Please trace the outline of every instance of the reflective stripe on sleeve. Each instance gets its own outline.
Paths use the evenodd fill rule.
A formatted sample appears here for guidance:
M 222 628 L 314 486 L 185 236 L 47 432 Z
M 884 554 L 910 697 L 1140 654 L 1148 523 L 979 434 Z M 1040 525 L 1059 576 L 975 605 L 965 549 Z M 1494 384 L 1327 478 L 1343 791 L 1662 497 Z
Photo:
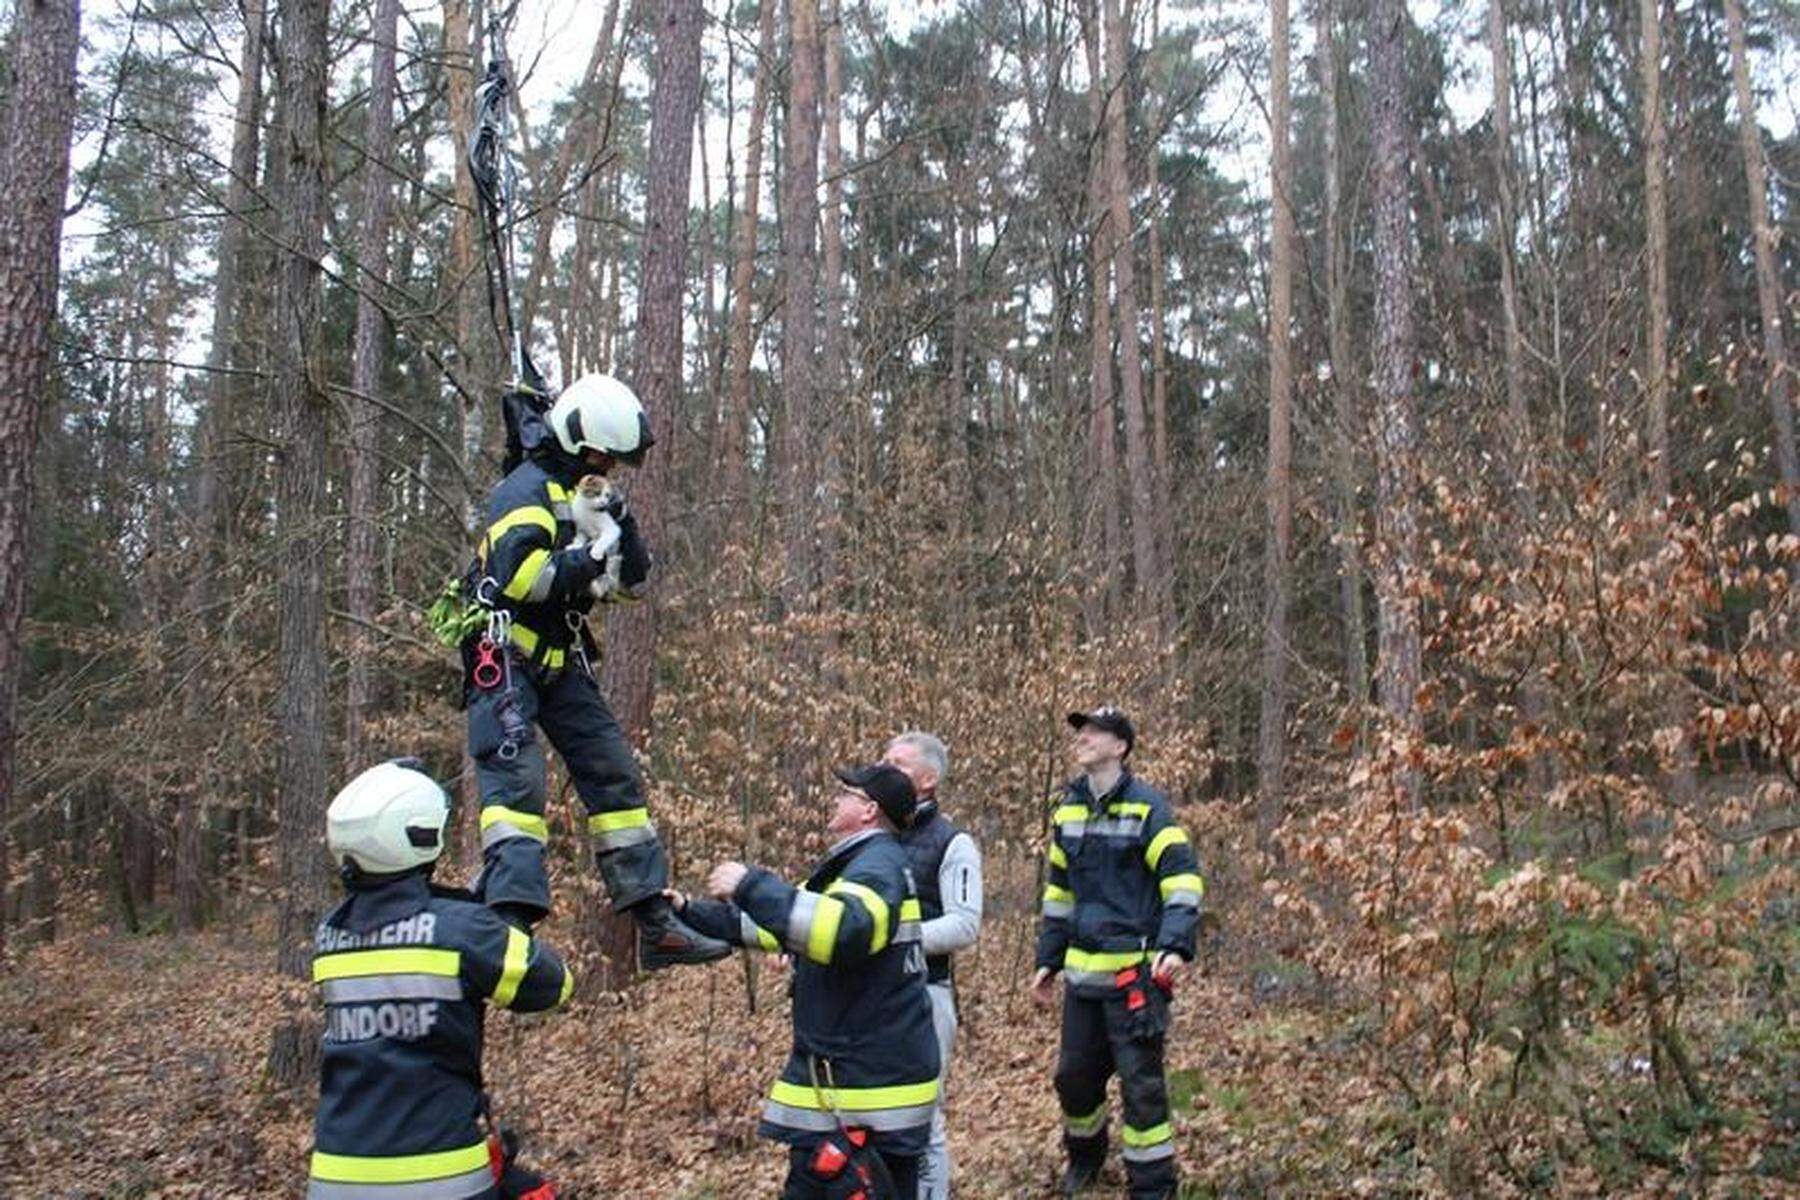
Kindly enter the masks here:
M 1204 893 L 1204 882 L 1198 874 L 1185 873 L 1167 877 L 1159 881 L 1159 889 L 1164 903 L 1171 906 L 1199 907 Z
M 887 945 L 890 937 L 889 924 L 890 907 L 876 891 L 862 884 L 840 878 L 827 887 L 827 895 L 848 895 L 860 901 L 872 919 L 869 951 L 871 955 L 880 953 Z
M 781 948 L 779 940 L 772 933 L 758 925 L 746 914 L 740 913 L 740 942 L 747 947 L 755 947 L 770 952 L 778 952 Z
M 1067 918 L 1073 911 L 1075 897 L 1072 890 L 1048 883 L 1044 890 L 1042 900 L 1042 913 L 1045 917 L 1058 918 Z
M 492 994 L 493 1003 L 501 1007 L 510 1007 L 528 970 L 531 946 L 530 938 L 519 929 L 508 926 L 508 939 L 501 976 Z
M 822 964 L 829 964 L 844 910 L 843 903 L 837 898 L 801 889 L 796 894 L 788 919 L 787 943 L 795 952 L 804 954 L 811 961 Z
M 538 548 L 527 553 L 503 591 L 505 598 L 530 603 L 540 603 L 548 597 L 554 576 L 550 550 Z
M 530 525 L 541 528 L 554 539 L 556 531 L 556 521 L 551 511 L 541 506 L 530 505 L 511 510 L 490 525 L 486 534 L 486 542 L 491 546 L 499 541 L 504 534 L 516 527 Z
M 1189 843 L 1188 836 L 1180 826 L 1171 825 L 1156 833 L 1145 852 L 1145 861 L 1152 871 L 1156 870 L 1163 854 L 1171 845 Z
M 1060 845 L 1053 841 L 1050 845 L 1048 851 L 1048 860 L 1053 867 L 1067 869 L 1068 863 L 1067 856 Z

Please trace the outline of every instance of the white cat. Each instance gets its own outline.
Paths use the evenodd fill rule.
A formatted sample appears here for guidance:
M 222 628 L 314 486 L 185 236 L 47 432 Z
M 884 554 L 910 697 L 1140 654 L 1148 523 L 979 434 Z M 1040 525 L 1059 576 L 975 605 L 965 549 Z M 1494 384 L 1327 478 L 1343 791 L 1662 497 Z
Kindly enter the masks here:
M 604 557 L 605 569 L 590 585 L 590 591 L 597 600 L 605 600 L 620 589 L 621 554 L 618 548 L 621 532 L 619 525 L 607 509 L 614 493 L 609 481 L 602 475 L 590 474 L 580 479 L 570 496 L 571 517 L 576 527 L 576 534 L 571 544 L 575 546 L 599 547 L 590 551 L 596 557 Z

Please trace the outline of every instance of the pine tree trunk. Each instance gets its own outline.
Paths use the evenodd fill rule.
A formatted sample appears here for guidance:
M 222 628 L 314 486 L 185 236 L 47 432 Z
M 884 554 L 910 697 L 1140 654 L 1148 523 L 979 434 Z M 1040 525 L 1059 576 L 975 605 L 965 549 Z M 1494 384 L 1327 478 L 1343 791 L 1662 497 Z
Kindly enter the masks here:
M 1786 507 L 1790 531 L 1800 534 L 1800 468 L 1796 459 L 1794 411 L 1800 404 L 1800 381 L 1788 360 L 1785 346 L 1782 291 L 1775 256 L 1777 235 L 1770 218 L 1766 163 L 1750 82 L 1741 0 L 1724 0 L 1735 93 L 1739 114 L 1739 138 L 1748 189 L 1759 307 L 1763 334 L 1765 387 L 1773 421 L 1778 467 L 1787 496 Z
M 365 157 L 358 260 L 359 287 L 353 348 L 350 449 L 347 525 L 346 598 L 352 626 L 345 701 L 345 760 L 347 772 L 359 770 L 365 765 L 365 725 L 373 697 L 375 642 L 370 633 L 375 620 L 378 516 L 381 504 L 378 462 L 381 409 L 362 397 L 374 397 L 382 390 L 388 334 L 386 318 L 375 296 L 388 285 L 393 178 L 389 161 L 392 155 L 399 0 L 377 0 L 371 38 L 374 46 L 364 140 Z
M 1120 376 L 1119 400 L 1123 408 L 1131 514 L 1130 522 L 1136 602 L 1141 615 L 1163 622 L 1170 611 L 1168 572 L 1160 557 L 1156 533 L 1158 520 L 1152 487 L 1153 463 L 1145 412 L 1142 357 L 1131 204 L 1132 191 L 1127 152 L 1129 26 L 1122 15 L 1121 0 L 1102 0 L 1105 12 L 1106 128 L 1105 156 L 1109 212 L 1108 248 L 1111 255 L 1117 310 Z
M 1090 332 L 1091 407 L 1089 412 L 1088 463 L 1090 496 L 1097 493 L 1102 535 L 1100 554 L 1089 559 L 1089 632 L 1117 608 L 1119 571 L 1123 565 L 1121 516 L 1115 432 L 1117 426 L 1112 377 L 1112 314 L 1109 294 L 1111 258 L 1107 248 L 1112 237 L 1104 156 L 1106 117 L 1100 43 L 1102 34 L 1095 0 L 1083 0 L 1082 17 L 1089 78 L 1089 107 L 1093 136 L 1090 143 L 1088 170 L 1088 210 L 1094 226 L 1089 245 L 1092 314 Z
M 822 224 L 822 364 L 824 372 L 819 399 L 823 409 L 818 422 L 821 512 L 818 517 L 819 545 L 818 577 L 827 589 L 836 581 L 843 484 L 842 445 L 848 376 L 845 363 L 843 230 L 844 198 L 842 135 L 843 103 L 842 61 L 843 35 L 841 0 L 823 0 L 824 102 L 822 139 L 825 180 L 825 201 Z
M 1411 302 L 1414 280 L 1403 39 L 1406 8 L 1402 0 L 1376 0 L 1372 6 L 1371 53 L 1376 349 L 1377 532 L 1382 556 L 1377 575 L 1378 631 L 1378 691 L 1381 703 L 1403 733 L 1416 734 L 1421 723 L 1416 708 L 1421 654 L 1418 605 L 1407 584 L 1417 573 L 1417 520 L 1414 494 L 1416 435 L 1413 388 L 1415 340 Z M 1411 799 L 1417 800 L 1418 781 L 1408 772 L 1401 780 Z
M 1488 31 L 1493 80 L 1493 125 L 1496 191 L 1496 230 L 1501 272 L 1502 311 L 1504 331 L 1504 376 L 1512 475 L 1518 501 L 1527 515 L 1536 509 L 1531 500 L 1528 457 L 1531 438 L 1523 369 L 1523 339 L 1519 316 L 1515 256 L 1515 220 L 1511 115 L 1511 73 L 1504 0 L 1489 0 Z
M 444 284 L 450 293 L 442 304 L 454 315 L 456 350 L 449 363 L 461 393 L 461 449 L 466 477 L 475 481 L 487 476 L 480 461 L 486 436 L 489 386 L 485 365 L 491 360 L 488 348 L 492 335 L 483 316 L 475 277 L 478 271 L 476 196 L 473 179 L 461 161 L 472 133 L 475 116 L 473 106 L 474 82 L 481 68 L 471 25 L 470 0 L 444 0 L 446 97 L 452 144 L 457 160 L 454 175 L 455 212 L 452 220 L 450 250 Z M 479 524 L 479 496 L 472 493 L 467 497 L 464 516 L 466 529 L 472 538 Z
M 1641 62 L 1645 132 L 1644 172 L 1647 288 L 1645 381 L 1648 388 L 1648 416 L 1654 502 L 1661 504 L 1669 497 L 1671 482 L 1668 428 L 1668 255 L 1666 187 L 1667 139 L 1661 94 L 1661 40 L 1659 0 L 1639 0 L 1642 40 Z
M 1162 86 L 1159 82 L 1157 110 L 1152 126 L 1155 135 L 1147 151 L 1147 186 L 1150 203 L 1148 230 L 1151 319 L 1151 374 L 1152 394 L 1151 413 L 1154 467 L 1154 505 L 1158 518 L 1159 552 L 1171 575 L 1171 602 L 1173 597 L 1173 577 L 1178 557 L 1174 528 L 1167 400 L 1165 267 L 1161 238 L 1163 203 L 1160 185 L 1160 139 L 1164 115 L 1161 106 Z M 1153 51 L 1159 41 L 1161 0 L 1154 0 L 1151 41 Z
M 281 45 L 284 126 L 280 134 L 287 165 L 279 202 L 283 209 L 278 290 L 275 395 L 283 436 L 278 456 L 278 626 L 279 702 L 277 760 L 278 969 L 291 980 L 306 979 L 313 930 L 321 914 L 329 877 L 322 839 L 324 808 L 330 793 L 331 769 L 325 732 L 326 688 L 324 487 L 328 403 L 322 340 L 321 256 L 323 252 L 326 197 L 324 122 L 327 100 L 327 39 L 329 0 L 291 0 L 285 9 Z M 309 1076 L 318 1050 L 311 1006 L 293 1003 L 271 1049 L 270 1070 L 278 1085 L 296 1086 Z
M 1324 228 L 1328 339 L 1335 434 L 1330 439 L 1329 461 L 1333 488 L 1334 537 L 1337 543 L 1345 682 L 1352 704 L 1363 705 L 1369 698 L 1360 515 L 1355 454 L 1362 426 L 1349 328 L 1348 274 L 1342 216 L 1343 152 L 1338 80 L 1341 49 L 1333 0 L 1318 0 L 1315 11 L 1317 57 L 1323 108 L 1322 121 L 1326 163 Z
M 9 54 L 10 75 L 0 127 L 0 316 L 0 947 L 5 935 L 5 881 L 9 879 L 6 832 L 19 809 L 15 794 L 16 721 L 23 653 L 21 626 L 24 613 L 37 434 L 45 404 L 60 268 L 61 233 L 73 127 L 80 14 L 77 0 L 16 0 Z
M 1266 500 L 1268 524 L 1265 558 L 1266 591 L 1259 738 L 1257 830 L 1258 842 L 1266 849 L 1280 820 L 1284 798 L 1283 787 L 1292 517 L 1291 438 L 1291 340 L 1294 221 L 1290 164 L 1289 13 L 1287 0 L 1271 0 L 1271 247 L 1269 319 L 1270 382 Z
M 755 77 L 746 143 L 743 205 L 738 214 L 734 251 L 728 364 L 725 469 L 731 500 L 742 501 L 748 497 L 748 453 L 751 421 L 750 372 L 753 349 L 752 305 L 760 203 L 763 189 L 762 167 L 764 132 L 770 85 L 776 70 L 773 54 L 777 0 L 761 0 Z
M 816 379 L 816 245 L 814 236 L 818 221 L 818 160 L 820 129 L 819 81 L 821 50 L 817 0 L 789 0 L 791 59 L 787 122 L 787 155 L 782 224 L 785 283 L 782 362 L 785 408 L 783 413 L 780 462 L 781 494 L 789 565 L 784 578 L 784 592 L 790 609 L 811 605 L 818 585 L 814 490 Z

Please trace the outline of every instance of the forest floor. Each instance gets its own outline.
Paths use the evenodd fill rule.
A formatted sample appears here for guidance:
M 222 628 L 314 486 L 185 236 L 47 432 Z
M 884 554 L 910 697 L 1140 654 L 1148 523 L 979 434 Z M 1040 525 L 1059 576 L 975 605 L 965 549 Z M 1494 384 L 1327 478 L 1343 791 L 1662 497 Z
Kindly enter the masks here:
M 78 1197 L 297 1197 L 309 1147 L 312 1088 L 284 1094 L 266 1082 L 264 1057 L 285 1005 L 266 921 L 249 934 L 69 936 L 20 960 L 0 995 L 0 1195 Z M 731 1200 L 774 1195 L 785 1158 L 753 1136 L 758 1097 L 787 1050 L 787 1009 L 780 972 L 761 969 L 750 1013 L 745 966 L 736 958 L 718 966 L 653 975 L 628 992 L 576 999 L 567 1012 L 537 1017 L 491 1016 L 488 1025 L 488 1081 L 504 1119 L 527 1130 L 529 1159 L 575 1200 L 609 1197 Z M 1454 1195 L 1420 1146 L 1419 1117 L 1405 1114 L 1373 1059 L 1376 1041 L 1362 1021 L 1332 1017 L 1316 990 L 1290 990 L 1276 972 L 1218 967 L 1189 977 L 1178 996 L 1168 1050 L 1173 1115 L 1188 1197 Z M 965 972 L 963 1019 L 948 1107 L 959 1197 L 1047 1197 L 1060 1170 L 1059 1117 L 1049 1082 L 1056 1052 L 1056 1018 L 1033 1007 L 1016 985 L 1025 927 L 1017 919 L 991 931 Z M 1750 1171 L 1681 1185 L 1677 1179 L 1639 1181 L 1641 1194 L 1773 1195 L 1780 1182 Z M 1576 1165 L 1546 1190 L 1561 1195 L 1610 1194 L 1599 1178 Z M 1747 1127 L 1726 1158 L 1748 1164 L 1774 1131 L 1767 1122 Z

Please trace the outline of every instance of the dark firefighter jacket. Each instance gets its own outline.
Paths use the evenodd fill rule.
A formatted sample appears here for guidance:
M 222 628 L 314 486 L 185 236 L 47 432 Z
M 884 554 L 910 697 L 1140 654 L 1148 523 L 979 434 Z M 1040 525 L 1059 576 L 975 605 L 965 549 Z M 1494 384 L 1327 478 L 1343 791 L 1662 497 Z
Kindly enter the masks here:
M 450 1200 L 487 1195 L 493 1183 L 480 1115 L 484 1004 L 489 1003 L 519 1011 L 546 1011 L 568 999 L 573 977 L 553 951 L 509 925 L 484 906 L 433 891 L 423 874 L 415 873 L 360 887 L 323 919 L 316 933 L 313 975 L 326 1008 L 319 1098 L 308 1200 Z
M 1064 973 L 1065 983 L 1079 993 L 1094 994 L 1112 990 L 1116 973 L 1167 949 L 1191 961 L 1204 886 L 1189 838 L 1173 818 L 1169 804 L 1162 794 L 1126 771 L 1107 795 L 1095 800 L 1084 776 L 1071 781 L 1053 814 L 1036 965 Z
M 842 1124 L 869 1129 L 871 1145 L 886 1153 L 910 1157 L 924 1152 L 938 1095 L 939 1054 L 925 982 L 925 965 L 918 939 L 919 907 L 902 845 L 888 833 L 870 830 L 839 842 L 799 889 L 761 868 L 752 868 L 729 904 L 694 900 L 683 913 L 693 927 L 714 937 L 793 956 L 793 1044 L 790 1056 L 764 1104 L 759 1135 L 792 1146 L 810 1146 Z
M 512 640 L 520 655 L 550 671 L 563 667 L 584 615 L 594 602 L 589 587 L 605 567 L 583 547 L 570 545 L 576 533 L 569 502 L 571 489 L 590 470 L 545 435 L 537 438 L 529 457 L 506 476 L 491 493 L 487 505 L 487 526 L 472 569 L 476 597 L 513 613 Z M 651 563 L 633 515 L 628 512 L 620 519 L 621 586 L 628 591 L 644 583 Z

